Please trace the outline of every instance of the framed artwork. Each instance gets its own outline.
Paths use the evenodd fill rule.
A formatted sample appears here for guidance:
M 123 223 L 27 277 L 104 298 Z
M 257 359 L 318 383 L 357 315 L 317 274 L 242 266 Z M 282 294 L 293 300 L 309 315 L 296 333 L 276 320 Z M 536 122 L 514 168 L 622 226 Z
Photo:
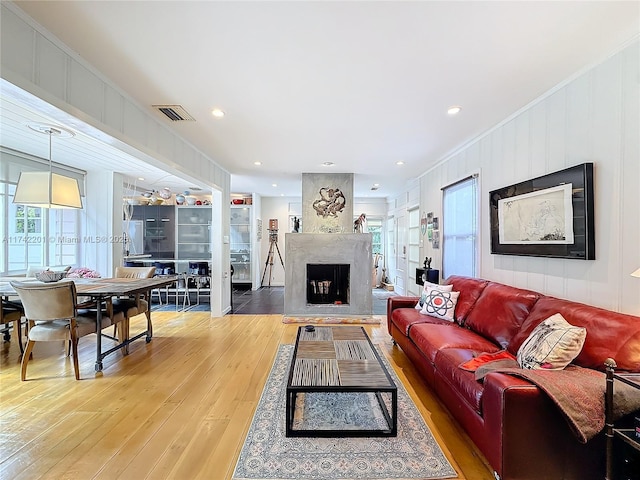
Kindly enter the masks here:
M 432 247 L 435 249 L 439 249 L 440 247 L 440 237 L 439 230 L 434 230 L 433 233 Z
M 536 256 L 595 260 L 593 163 L 585 163 L 490 192 L 491 253 L 496 254 Z
M 289 216 L 289 232 L 294 233 L 302 233 L 302 220 L 301 216 Z
M 260 219 L 256 219 L 256 237 L 259 242 L 262 238 L 262 220 Z
M 434 232 L 433 223 L 433 212 L 429 212 L 428 214 L 427 212 L 427 237 L 429 242 L 433 242 L 433 230 Z
M 426 234 L 427 230 L 427 216 L 426 212 L 423 211 L 422 214 L 420 221 L 420 226 L 421 234 L 424 236 Z

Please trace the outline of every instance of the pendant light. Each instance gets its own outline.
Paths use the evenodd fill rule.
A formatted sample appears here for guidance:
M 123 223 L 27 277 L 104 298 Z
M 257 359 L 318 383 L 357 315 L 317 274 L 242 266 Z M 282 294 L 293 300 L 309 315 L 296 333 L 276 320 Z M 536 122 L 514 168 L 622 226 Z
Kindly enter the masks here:
M 82 202 L 79 187 L 78 180 L 70 177 L 53 172 L 52 163 L 52 140 L 54 136 L 62 138 L 74 136 L 72 132 L 61 128 L 48 125 L 32 124 L 28 127 L 34 131 L 49 135 L 49 171 L 21 172 L 12 203 L 42 208 L 82 208 Z

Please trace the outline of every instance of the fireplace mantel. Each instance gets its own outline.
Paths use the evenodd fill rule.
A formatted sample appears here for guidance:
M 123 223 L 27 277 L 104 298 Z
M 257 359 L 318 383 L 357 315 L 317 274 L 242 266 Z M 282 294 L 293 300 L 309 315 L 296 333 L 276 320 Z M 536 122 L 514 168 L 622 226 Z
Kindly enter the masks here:
M 286 255 L 284 312 L 285 316 L 351 316 L 372 315 L 372 235 L 368 233 L 340 234 L 307 234 L 287 233 L 285 237 L 285 249 Z M 349 264 L 350 278 L 349 282 L 350 294 L 350 302 L 346 304 L 308 304 L 307 299 L 307 264 Z

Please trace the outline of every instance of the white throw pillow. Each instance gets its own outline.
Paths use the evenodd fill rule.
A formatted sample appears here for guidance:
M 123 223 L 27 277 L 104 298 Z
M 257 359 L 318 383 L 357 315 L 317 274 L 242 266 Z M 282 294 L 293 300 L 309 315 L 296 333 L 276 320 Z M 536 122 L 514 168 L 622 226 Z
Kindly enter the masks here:
M 429 282 L 425 281 L 423 287 L 422 293 L 420 298 L 415 307 L 418 311 L 422 309 L 427 295 L 427 288 L 433 288 L 442 291 L 447 292 L 451 292 L 453 288 L 453 285 L 442 285 Z
M 446 292 L 436 289 L 428 287 L 425 301 L 420 313 L 429 315 L 449 321 L 453 322 L 454 318 L 455 308 L 459 294 L 459 292 Z
M 520 347 L 517 353 L 517 361 L 522 368 L 529 369 L 562 370 L 576 358 L 582 349 L 586 336 L 586 328 L 573 326 L 567 322 L 561 314 L 556 313 L 539 324 Z

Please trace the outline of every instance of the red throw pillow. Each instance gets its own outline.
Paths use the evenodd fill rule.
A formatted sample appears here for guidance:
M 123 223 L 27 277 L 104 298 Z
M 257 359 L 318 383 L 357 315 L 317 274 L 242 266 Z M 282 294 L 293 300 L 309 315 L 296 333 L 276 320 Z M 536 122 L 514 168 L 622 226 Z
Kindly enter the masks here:
M 515 356 L 505 350 L 502 350 L 497 352 L 491 353 L 483 353 L 472 359 L 461 364 L 458 368 L 472 372 L 474 372 L 481 366 L 492 361 L 508 359 L 516 360 Z

